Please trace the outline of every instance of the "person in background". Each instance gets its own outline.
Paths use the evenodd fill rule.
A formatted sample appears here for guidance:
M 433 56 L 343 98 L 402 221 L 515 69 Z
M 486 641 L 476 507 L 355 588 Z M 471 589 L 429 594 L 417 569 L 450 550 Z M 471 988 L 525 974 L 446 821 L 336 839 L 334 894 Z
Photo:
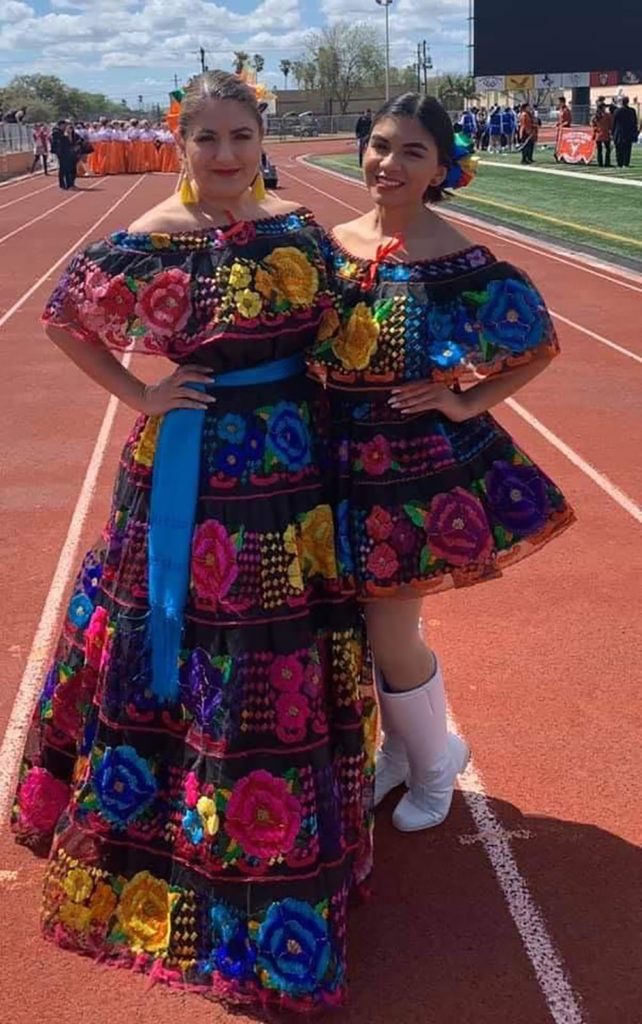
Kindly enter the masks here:
M 559 97 L 557 125 L 561 129 L 571 127 L 572 123 L 572 112 L 566 100 L 565 96 Z
M 505 138 L 505 144 L 508 151 L 512 152 L 515 146 L 517 131 L 517 117 L 514 110 L 508 105 L 504 111 L 502 117 L 502 127 Z
M 500 151 L 502 134 L 502 114 L 500 106 L 496 105 L 491 111 L 489 121 L 489 152 L 496 154 Z
M 612 115 L 606 106 L 604 98 L 601 98 L 597 105 L 595 114 L 592 120 L 592 126 L 594 130 L 594 136 L 596 140 L 598 163 L 599 167 L 611 167 L 612 135 L 613 119 Z
M 472 108 L 464 111 L 461 117 L 462 130 L 470 139 L 474 143 L 476 139 L 478 127 L 477 112 L 477 107 Z
M 77 146 L 80 140 L 71 123 L 63 119 L 59 121 L 52 134 L 51 143 L 51 151 L 57 156 L 59 168 L 59 187 L 64 190 L 74 189 L 77 170 L 78 156 Z
M 533 164 L 533 159 L 534 149 L 538 136 L 538 124 L 535 116 L 528 103 L 523 103 L 520 109 L 520 116 L 519 120 L 520 128 L 520 138 L 522 157 L 521 164 Z
M 358 117 L 355 127 L 355 134 L 357 139 L 358 147 L 359 166 L 362 166 L 363 155 L 367 145 L 372 123 L 372 112 L 369 107 Z
M 49 148 L 49 135 L 46 126 L 41 123 L 37 123 L 34 128 L 32 135 L 34 148 L 34 158 L 30 174 L 34 173 L 39 162 L 42 161 L 43 171 L 46 176 L 48 176 L 48 164 L 47 159 Z
M 480 151 L 488 147 L 488 137 L 487 133 L 488 119 L 488 113 L 486 108 L 481 108 L 477 117 L 477 136 L 476 141 L 477 149 Z
M 617 108 L 613 118 L 613 138 L 615 146 L 617 166 L 621 168 L 630 166 L 632 147 L 633 143 L 637 141 L 638 131 L 638 121 L 636 111 L 630 106 L 628 97 L 622 97 L 621 106 Z

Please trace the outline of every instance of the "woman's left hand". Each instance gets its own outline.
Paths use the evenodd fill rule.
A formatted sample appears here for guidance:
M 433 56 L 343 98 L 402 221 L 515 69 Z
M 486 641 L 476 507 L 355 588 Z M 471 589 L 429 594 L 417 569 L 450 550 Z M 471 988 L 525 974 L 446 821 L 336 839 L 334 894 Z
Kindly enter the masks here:
M 401 412 L 404 416 L 436 410 L 454 422 L 462 422 L 471 416 L 464 394 L 455 392 L 445 385 L 428 381 L 420 381 L 393 389 L 389 403 L 391 407 Z

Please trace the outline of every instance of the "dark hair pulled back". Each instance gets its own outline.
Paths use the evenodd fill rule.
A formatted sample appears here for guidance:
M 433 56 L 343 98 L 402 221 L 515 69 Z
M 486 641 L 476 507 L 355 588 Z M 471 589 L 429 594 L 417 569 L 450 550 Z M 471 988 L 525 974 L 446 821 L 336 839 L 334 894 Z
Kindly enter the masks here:
M 412 93 L 406 93 L 388 101 L 378 110 L 373 119 L 372 131 L 379 122 L 388 117 L 413 119 L 419 122 L 425 132 L 431 135 L 437 145 L 439 163 L 449 170 L 452 164 L 455 141 L 454 129 L 449 115 L 440 102 L 433 97 Z M 424 202 L 437 203 L 443 201 L 447 196 L 445 183 L 438 186 L 429 185 L 424 194 Z
M 184 93 L 179 119 L 180 134 L 184 137 L 188 135 L 202 105 L 210 99 L 235 101 L 245 106 L 255 119 L 260 130 L 263 131 L 263 122 L 254 91 L 234 74 L 219 70 L 205 72 L 192 78 Z

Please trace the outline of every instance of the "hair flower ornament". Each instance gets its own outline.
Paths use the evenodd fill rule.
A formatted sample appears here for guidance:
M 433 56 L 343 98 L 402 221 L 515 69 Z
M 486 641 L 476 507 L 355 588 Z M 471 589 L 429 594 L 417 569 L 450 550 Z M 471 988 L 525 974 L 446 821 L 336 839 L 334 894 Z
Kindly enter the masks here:
M 468 138 L 460 133 L 456 133 L 452 156 L 452 162 L 444 184 L 445 189 L 456 190 L 468 186 L 476 176 L 480 158 L 474 155 L 474 147 Z

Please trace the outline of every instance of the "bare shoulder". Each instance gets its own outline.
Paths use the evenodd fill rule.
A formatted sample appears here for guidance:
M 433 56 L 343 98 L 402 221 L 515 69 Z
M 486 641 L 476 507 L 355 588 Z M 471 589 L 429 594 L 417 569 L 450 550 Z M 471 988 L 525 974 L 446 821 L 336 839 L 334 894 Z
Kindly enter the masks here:
M 179 201 L 178 196 L 172 196 L 146 212 L 130 224 L 128 231 L 134 233 L 166 232 L 171 233 L 193 229 L 198 224 L 193 215 L 185 205 Z
M 302 204 L 281 199 L 277 197 L 267 196 L 260 204 L 261 213 L 268 217 L 285 215 L 301 209 Z
M 364 228 L 365 217 L 360 217 L 353 220 L 336 225 L 332 228 L 332 233 L 339 242 L 349 250 L 355 247 L 358 248 L 360 244 L 363 245 L 365 235 Z

